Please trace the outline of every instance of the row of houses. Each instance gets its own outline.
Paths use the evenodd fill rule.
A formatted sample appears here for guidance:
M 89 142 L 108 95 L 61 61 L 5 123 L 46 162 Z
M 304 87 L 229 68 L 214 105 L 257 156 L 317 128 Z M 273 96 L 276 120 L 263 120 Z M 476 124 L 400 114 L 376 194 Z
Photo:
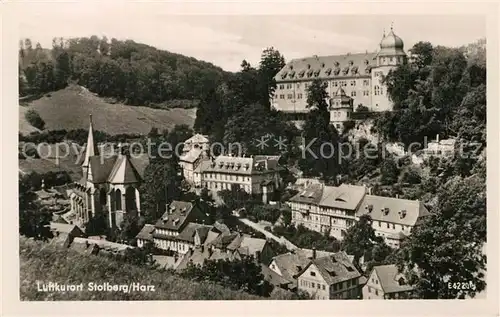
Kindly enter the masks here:
M 399 299 L 408 298 L 414 289 L 407 284 L 404 276 L 400 273 L 395 265 L 389 265 L 375 266 L 366 278 L 353 264 L 353 256 L 348 255 L 343 251 L 334 253 L 312 250 L 298 249 L 291 252 L 274 257 L 268 268 L 273 273 L 268 275 L 271 283 L 286 290 L 307 292 L 313 299 Z
M 402 239 L 409 235 L 413 227 L 424 217 L 430 214 L 421 201 L 371 195 L 369 189 L 363 186 L 348 185 L 344 184 L 337 186 L 329 186 L 319 183 L 312 183 L 290 199 L 288 203 L 292 211 L 292 223 L 296 225 L 302 225 L 311 230 L 328 234 L 340 240 L 344 237 L 348 228 L 352 226 L 364 215 L 369 215 L 372 220 L 372 226 L 377 236 L 382 236 L 390 247 L 398 247 Z

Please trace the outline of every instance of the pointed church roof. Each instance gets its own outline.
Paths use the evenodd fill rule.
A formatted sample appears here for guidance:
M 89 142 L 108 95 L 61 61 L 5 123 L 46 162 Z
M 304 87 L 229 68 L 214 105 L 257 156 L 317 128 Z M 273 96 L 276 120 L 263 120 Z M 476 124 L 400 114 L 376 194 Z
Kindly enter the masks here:
M 128 155 L 120 154 L 117 159 L 109 176 L 108 182 L 115 184 L 124 184 L 137 183 L 141 181 L 141 177 L 137 170 L 131 162 Z
M 89 163 L 90 157 L 94 156 L 99 155 L 97 145 L 95 142 L 94 137 L 93 124 L 92 120 L 92 116 L 90 113 L 89 118 L 89 128 L 88 137 L 86 145 L 85 157 L 83 162 L 82 165 L 84 167 L 88 167 Z

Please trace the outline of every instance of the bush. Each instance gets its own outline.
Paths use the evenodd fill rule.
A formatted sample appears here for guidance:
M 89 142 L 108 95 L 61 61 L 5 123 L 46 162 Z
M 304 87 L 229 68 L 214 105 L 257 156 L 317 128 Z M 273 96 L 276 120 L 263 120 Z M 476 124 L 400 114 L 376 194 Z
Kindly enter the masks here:
M 45 122 L 44 121 L 36 111 L 32 109 L 30 109 L 25 113 L 25 117 L 26 119 L 32 126 L 41 130 L 43 130 L 45 126 Z

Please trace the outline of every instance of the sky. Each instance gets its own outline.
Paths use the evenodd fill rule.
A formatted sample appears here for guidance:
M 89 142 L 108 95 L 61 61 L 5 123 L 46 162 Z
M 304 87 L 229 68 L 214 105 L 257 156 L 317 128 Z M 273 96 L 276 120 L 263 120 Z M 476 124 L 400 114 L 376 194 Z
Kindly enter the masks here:
M 244 58 L 253 65 L 257 65 L 263 49 L 271 46 L 277 49 L 284 55 L 286 60 L 315 55 L 330 55 L 371 51 L 376 51 L 384 31 L 389 32 L 392 23 L 395 33 L 403 39 L 406 50 L 421 39 L 436 45 L 457 46 L 470 43 L 486 36 L 486 20 L 480 15 L 291 15 L 172 15 L 156 6 L 145 4 L 138 10 L 126 10 L 115 5 L 79 5 L 60 5 L 48 13 L 35 10 L 26 10 L 20 18 L 19 35 L 22 39 L 28 37 L 34 42 L 40 42 L 43 47 L 51 47 L 52 37 L 79 37 L 95 35 L 121 39 L 129 39 L 173 52 L 182 54 L 212 63 L 229 71 L 238 71 Z

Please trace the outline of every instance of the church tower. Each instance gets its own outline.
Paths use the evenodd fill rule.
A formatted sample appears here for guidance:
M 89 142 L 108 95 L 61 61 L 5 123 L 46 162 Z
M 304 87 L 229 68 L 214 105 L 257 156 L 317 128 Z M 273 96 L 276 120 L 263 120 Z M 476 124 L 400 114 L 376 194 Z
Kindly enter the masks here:
M 375 58 L 376 66 L 372 69 L 371 92 L 372 101 L 371 106 L 371 111 L 387 111 L 392 110 L 392 103 L 389 99 L 386 86 L 383 82 L 383 79 L 390 71 L 398 66 L 407 62 L 407 55 L 404 51 L 404 44 L 401 38 L 397 36 L 394 32 L 392 25 L 391 26 L 390 32 L 386 35 L 384 30 L 383 38 L 380 43 L 380 49 Z
M 91 113 L 89 116 L 89 129 L 87 141 L 86 146 L 85 156 L 84 160 L 82 164 L 83 177 L 87 179 L 89 171 L 90 165 L 90 158 L 93 156 L 99 155 L 97 145 L 95 142 L 94 135 L 92 117 Z

